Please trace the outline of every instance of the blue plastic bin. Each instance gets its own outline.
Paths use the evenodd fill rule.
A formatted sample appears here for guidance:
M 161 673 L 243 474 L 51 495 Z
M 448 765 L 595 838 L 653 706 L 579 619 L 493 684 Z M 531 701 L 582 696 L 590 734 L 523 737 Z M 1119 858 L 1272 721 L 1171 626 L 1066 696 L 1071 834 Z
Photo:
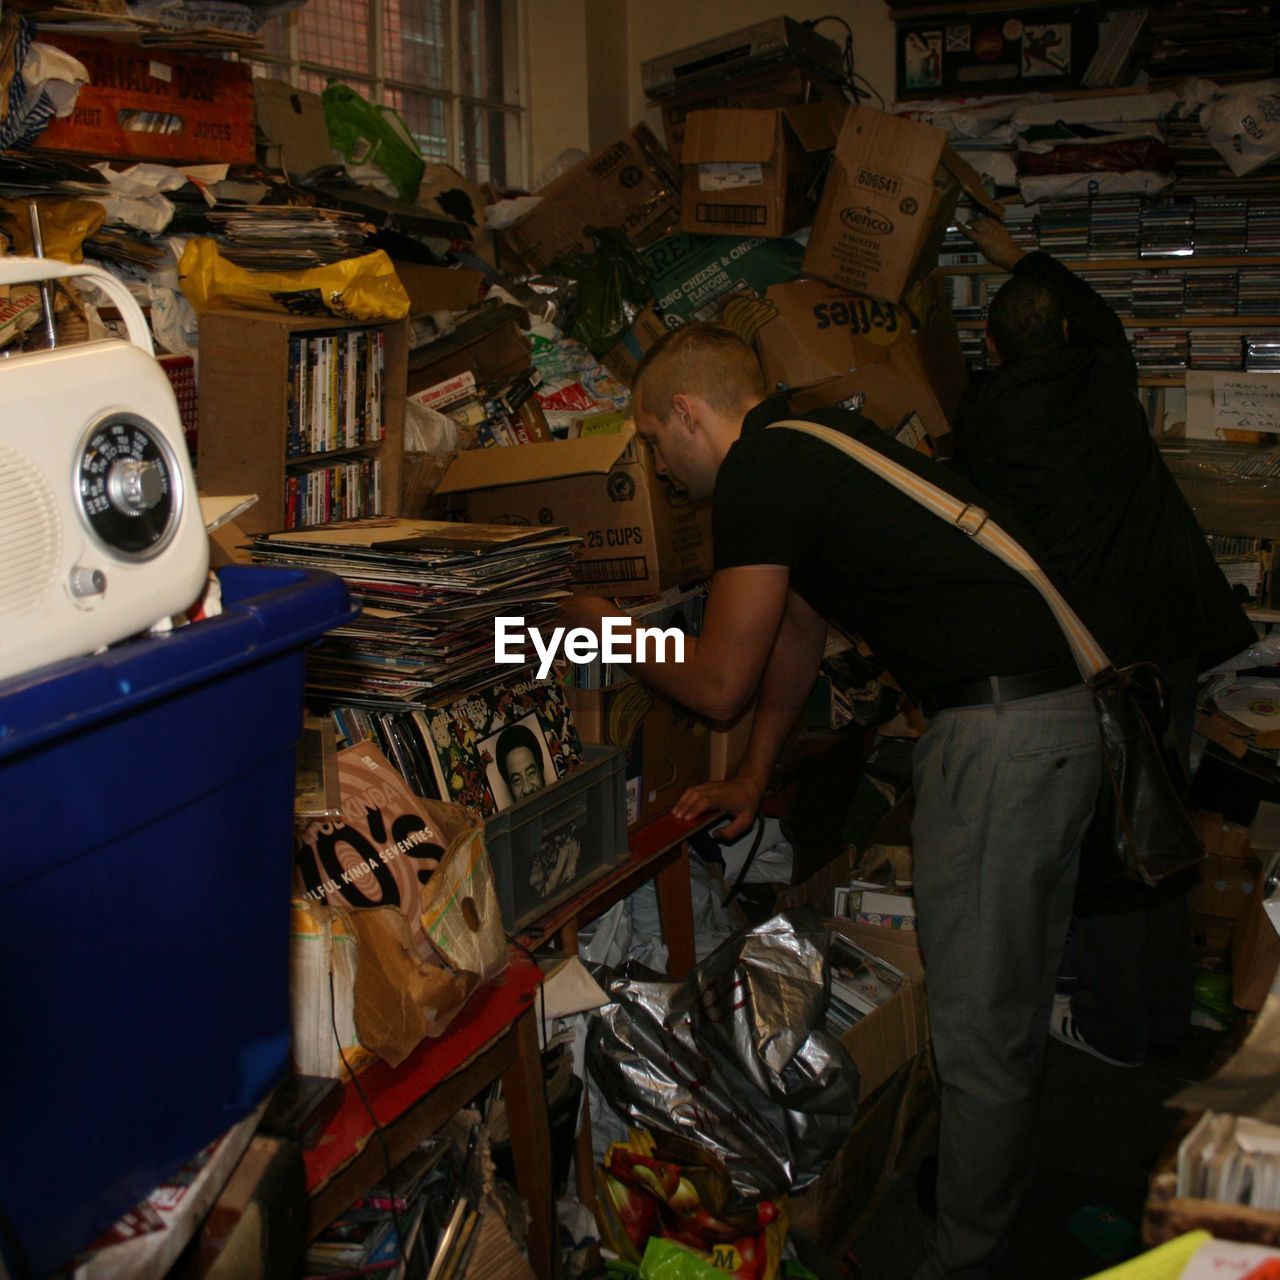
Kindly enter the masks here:
M 58 1267 L 217 1135 L 248 1114 L 285 1073 L 289 1059 L 288 953 L 295 750 L 301 729 L 306 644 L 356 614 L 342 580 L 329 574 L 233 565 L 220 571 L 225 612 L 198 624 L 0 682 L 0 1027 L 0 1210 L 37 1275 Z

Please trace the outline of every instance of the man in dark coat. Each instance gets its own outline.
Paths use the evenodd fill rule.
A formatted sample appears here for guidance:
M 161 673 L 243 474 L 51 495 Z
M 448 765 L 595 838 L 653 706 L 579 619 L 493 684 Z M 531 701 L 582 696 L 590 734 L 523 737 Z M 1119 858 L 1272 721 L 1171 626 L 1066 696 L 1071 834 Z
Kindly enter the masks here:
M 1173 737 L 1185 761 L 1189 750 L 1197 672 L 1251 644 L 1256 635 L 1208 549 L 1204 535 L 1151 438 L 1138 393 L 1137 368 L 1119 318 L 1085 282 L 1043 252 L 1024 254 L 1000 222 L 986 218 L 964 229 L 992 263 L 1013 273 L 989 306 L 987 346 L 999 366 L 974 380 L 957 413 L 953 466 L 994 500 L 1066 594 L 1116 665 L 1147 659 L 1162 666 L 1171 697 Z M 1175 1044 L 1189 1022 L 1192 972 L 1185 883 L 1150 890 L 1126 884 L 1080 899 L 1064 972 L 1064 990 L 1055 1003 L 1051 1031 L 1056 1037 L 1116 1064 L 1137 1065 L 1149 1052 Z

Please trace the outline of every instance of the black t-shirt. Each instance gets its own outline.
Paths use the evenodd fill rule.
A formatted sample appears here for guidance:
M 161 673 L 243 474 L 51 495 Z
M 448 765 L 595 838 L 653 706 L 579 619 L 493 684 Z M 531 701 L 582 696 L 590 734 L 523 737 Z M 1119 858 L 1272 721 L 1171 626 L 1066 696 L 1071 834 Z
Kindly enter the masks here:
M 800 416 L 850 434 L 966 501 L 990 511 L 986 498 L 943 466 L 901 445 L 861 415 L 834 408 L 790 415 L 785 394 L 771 397 L 747 414 L 740 439 L 729 450 L 718 474 L 712 502 L 716 569 L 758 564 L 786 565 L 791 571 L 791 585 L 821 616 L 862 636 L 902 686 L 915 695 L 986 676 L 1022 674 L 1068 664 L 1073 660 L 1058 625 L 1033 586 L 968 537 L 829 444 L 792 430 L 766 430 L 771 421 Z

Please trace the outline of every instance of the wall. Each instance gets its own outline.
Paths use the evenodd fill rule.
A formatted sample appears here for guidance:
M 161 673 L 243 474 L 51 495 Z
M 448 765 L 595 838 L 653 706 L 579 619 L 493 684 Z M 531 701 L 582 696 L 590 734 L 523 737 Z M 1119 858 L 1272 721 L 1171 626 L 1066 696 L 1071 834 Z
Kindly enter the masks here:
M 820 0 L 784 4 L 783 0 L 525 0 L 525 18 L 531 179 L 567 148 L 597 149 L 643 120 L 662 138 L 660 113 L 646 105 L 640 79 L 640 61 L 785 13 L 800 20 L 838 13 L 853 28 L 855 69 L 889 102 L 893 87 L 893 27 L 883 0 Z M 825 22 L 820 33 L 843 44 L 844 32 L 837 22 Z
M 531 181 L 566 148 L 589 149 L 588 96 L 587 10 L 599 0 L 524 0 L 524 24 L 526 51 L 527 119 L 529 135 L 529 177 Z

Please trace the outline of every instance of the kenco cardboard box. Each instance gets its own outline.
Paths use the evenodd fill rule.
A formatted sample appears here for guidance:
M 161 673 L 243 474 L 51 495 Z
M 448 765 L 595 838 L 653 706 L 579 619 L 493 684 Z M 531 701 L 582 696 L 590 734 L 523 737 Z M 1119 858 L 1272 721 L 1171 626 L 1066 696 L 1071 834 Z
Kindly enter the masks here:
M 905 306 L 850 293 L 819 281 L 802 280 L 771 286 L 765 293 L 765 319 L 752 338 L 768 386 L 785 383 L 796 388 L 874 366 L 871 376 L 885 419 L 868 412 L 884 429 L 895 430 L 908 415 L 916 412 L 929 436 L 936 441 L 950 431 L 950 421 L 967 381 L 967 373 L 947 295 L 939 277 L 933 275 L 912 290 L 922 322 L 913 330 L 913 313 Z
M 900 302 L 910 282 L 934 268 L 945 229 L 962 190 L 987 210 L 999 217 L 1004 207 L 988 198 L 978 173 L 947 147 L 947 134 L 941 129 L 860 106 L 848 109 L 813 226 L 803 265 L 805 273 L 858 293 Z
M 638 448 L 633 427 L 614 434 L 505 448 L 468 450 L 458 455 L 438 487 L 437 494 L 466 493 L 469 516 L 474 522 L 566 526 L 585 540 L 582 554 L 574 567 L 575 585 L 584 592 L 621 597 L 647 595 L 707 576 L 712 570 L 709 508 L 692 506 L 685 495 L 655 471 L 651 450 Z
M 676 230 L 680 216 L 679 175 L 676 167 L 648 128 L 640 124 L 629 134 L 592 155 L 536 193 L 543 199 L 529 214 L 504 233 L 504 241 L 532 268 L 540 269 L 561 254 L 595 248 L 585 229 L 592 226 L 621 228 L 635 245 L 645 246 Z
M 710 726 L 703 718 L 651 691 L 634 678 L 613 687 L 588 690 L 566 687 L 565 695 L 583 742 L 627 748 L 626 785 L 627 820 L 629 828 L 643 825 L 669 810 L 686 788 L 708 780 L 710 773 Z
M 834 145 L 843 108 L 820 103 L 768 109 L 717 109 L 691 112 L 687 118 L 681 157 L 683 169 L 681 230 L 699 234 L 781 236 L 810 222 L 814 206 L 815 184 L 826 155 Z

